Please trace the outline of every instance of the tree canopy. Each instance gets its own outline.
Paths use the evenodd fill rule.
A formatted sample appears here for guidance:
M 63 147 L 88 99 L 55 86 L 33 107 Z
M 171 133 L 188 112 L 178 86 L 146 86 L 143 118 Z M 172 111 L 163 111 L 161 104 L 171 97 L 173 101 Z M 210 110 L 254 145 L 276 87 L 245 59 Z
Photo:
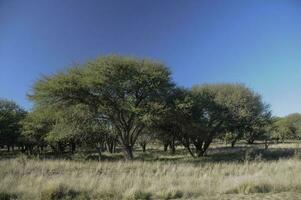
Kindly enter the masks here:
M 237 141 L 242 139 L 251 144 L 256 140 L 269 138 L 284 139 L 297 137 L 298 133 L 301 129 L 301 114 L 293 114 L 285 118 L 273 119 L 269 106 L 262 101 L 261 95 L 242 84 L 232 84 L 228 83 L 196 85 L 190 88 L 177 87 L 172 81 L 170 71 L 164 64 L 149 60 L 118 56 L 107 56 L 98 58 L 83 64 L 72 66 L 67 70 L 47 76 L 43 76 L 34 84 L 29 98 L 34 104 L 34 109 L 25 116 L 25 112 L 13 102 L 5 101 L 0 101 L 0 145 L 10 146 L 21 140 L 26 146 L 25 150 L 32 151 L 34 147 L 40 151 L 45 147 L 50 146 L 54 152 L 64 152 L 67 146 L 74 152 L 77 146 L 84 146 L 96 148 L 100 156 L 103 149 L 114 152 L 117 145 L 123 149 L 125 159 L 132 159 L 134 146 L 138 143 L 145 152 L 147 143 L 157 140 L 162 142 L 166 151 L 168 146 L 174 154 L 177 145 L 182 145 L 194 158 L 206 155 L 207 150 L 215 139 L 225 140 L 234 146 Z
M 142 60 L 116 56 L 109 56 L 100 58 L 81 66 L 77 66 L 68 70 L 68 71 L 50 76 L 44 77 L 36 83 L 33 89 L 33 94 L 29 96 L 35 103 L 41 106 L 50 106 L 56 109 L 64 109 L 78 104 L 82 104 L 88 106 L 89 110 L 100 123 L 105 123 L 113 127 L 117 134 L 120 142 L 124 147 L 125 155 L 130 160 L 133 156 L 132 149 L 139 135 L 154 116 L 161 112 L 164 107 L 164 98 L 173 85 L 171 81 L 169 70 L 163 64 L 147 60 Z
M 18 143 L 18 138 L 21 132 L 21 128 L 20 121 L 25 117 L 26 113 L 22 108 L 15 103 L 15 102 L 3 99 L 0 99 L 0 145 L 7 145 L 9 151 L 9 147 L 12 146 L 12 147 Z

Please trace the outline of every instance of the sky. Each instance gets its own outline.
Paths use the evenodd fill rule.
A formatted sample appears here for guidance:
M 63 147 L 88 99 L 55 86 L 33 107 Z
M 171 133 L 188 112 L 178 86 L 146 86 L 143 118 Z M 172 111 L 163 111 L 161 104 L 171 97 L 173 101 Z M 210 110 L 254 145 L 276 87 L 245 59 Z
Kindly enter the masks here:
M 115 54 L 157 60 L 166 64 L 171 70 L 173 74 L 173 80 L 180 86 L 189 87 L 196 84 L 209 83 L 243 83 L 262 95 L 264 101 L 270 105 L 274 115 L 284 116 L 290 113 L 301 112 L 301 2 L 297 0 L 166 0 L 28 0 L 0 0 L 0 98 L 12 99 L 26 109 L 30 110 L 33 104 L 25 97 L 31 90 L 33 84 L 40 77 L 58 72 L 76 63 L 83 63 L 99 56 Z

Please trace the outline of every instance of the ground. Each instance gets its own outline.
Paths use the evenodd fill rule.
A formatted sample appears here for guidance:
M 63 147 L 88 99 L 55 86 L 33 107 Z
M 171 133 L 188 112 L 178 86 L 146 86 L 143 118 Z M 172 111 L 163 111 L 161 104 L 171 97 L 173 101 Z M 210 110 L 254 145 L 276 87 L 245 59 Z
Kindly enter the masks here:
M 54 159 L 54 155 L 48 154 L 30 157 L 16 153 L 8 153 L 1 150 L 0 171 L 0 199 L 132 199 L 206 199 L 211 200 L 226 199 L 301 199 L 301 159 L 299 147 L 299 142 L 291 142 L 271 145 L 267 151 L 262 144 L 251 145 L 239 144 L 235 149 L 216 142 L 209 151 L 207 157 L 195 159 L 191 158 L 184 149 L 179 148 L 174 156 L 152 144 L 145 154 L 137 148 L 134 161 L 124 162 L 121 153 L 111 154 L 104 154 L 100 162 L 95 160 L 97 156 L 90 152 L 79 152 L 74 155 L 66 154 L 59 159 Z

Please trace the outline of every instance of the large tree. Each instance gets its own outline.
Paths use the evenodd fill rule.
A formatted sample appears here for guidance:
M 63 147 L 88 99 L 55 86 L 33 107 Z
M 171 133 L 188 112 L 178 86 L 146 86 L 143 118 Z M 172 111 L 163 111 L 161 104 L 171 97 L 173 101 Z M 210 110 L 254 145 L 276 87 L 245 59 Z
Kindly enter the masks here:
M 170 72 L 163 64 L 147 60 L 138 59 L 116 56 L 108 56 L 99 58 L 80 66 L 73 67 L 66 71 L 50 76 L 43 77 L 34 85 L 33 92 L 30 97 L 35 103 L 41 106 L 51 106 L 57 109 L 65 109 L 70 106 L 81 104 L 88 106 L 90 111 L 97 120 L 101 123 L 105 123 L 112 127 L 117 135 L 120 143 L 123 147 L 126 159 L 132 159 L 133 155 L 132 151 L 138 137 L 143 130 L 152 118 L 162 112 L 164 106 L 164 98 L 169 91 L 172 84 L 170 78 Z
M 217 137 L 221 137 L 225 135 L 230 136 L 232 145 L 234 145 L 237 140 L 242 138 L 246 132 L 249 132 L 253 141 L 261 132 L 264 127 L 268 122 L 270 117 L 270 112 L 267 105 L 262 102 L 261 97 L 250 89 L 241 84 L 207 84 L 209 85 L 194 86 L 192 91 L 194 102 L 194 106 L 193 110 L 195 118 L 201 126 L 201 132 L 197 133 L 193 139 L 193 143 L 198 151 L 199 156 L 203 155 L 206 151 L 213 139 Z

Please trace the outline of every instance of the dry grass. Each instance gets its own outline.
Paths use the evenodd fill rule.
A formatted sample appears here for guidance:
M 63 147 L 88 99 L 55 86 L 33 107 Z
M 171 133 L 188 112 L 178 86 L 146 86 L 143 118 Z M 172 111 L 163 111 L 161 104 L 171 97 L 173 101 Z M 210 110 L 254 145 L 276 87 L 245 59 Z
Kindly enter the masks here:
M 209 156 L 201 159 L 193 159 L 188 156 L 186 150 L 178 149 L 177 154 L 173 156 L 156 149 L 150 150 L 146 153 L 137 152 L 135 161 L 127 162 L 120 160 L 120 154 L 105 155 L 106 160 L 100 162 L 94 161 L 73 161 L 44 159 L 46 160 L 30 159 L 23 156 L 12 159 L 3 158 L 0 162 L 0 200 L 13 199 L 40 199 L 44 200 L 67 199 L 76 199 L 80 200 L 89 199 L 208 199 L 212 200 L 225 199 L 301 199 L 301 161 L 300 146 L 296 143 L 292 144 L 278 144 L 270 145 L 270 150 L 264 150 L 262 145 L 246 146 L 242 144 L 236 148 L 229 148 L 218 144 L 213 145 L 209 152 Z
M 290 198 L 297 193 L 301 191 L 301 161 L 294 159 L 264 162 L 226 163 L 207 163 L 203 164 L 167 162 L 145 162 L 141 161 L 125 162 L 121 161 L 115 162 L 106 161 L 102 162 L 89 161 L 81 162 L 58 160 L 29 160 L 21 156 L 20 158 L 0 161 L 0 191 L 3 194 L 13 194 L 22 199 L 126 199 L 170 199 L 174 198 L 191 199 L 202 199 L 206 198 L 211 199 L 232 199 L 236 198 L 241 199 L 250 197 L 262 199 L 265 194 L 270 197 L 278 193 Z

